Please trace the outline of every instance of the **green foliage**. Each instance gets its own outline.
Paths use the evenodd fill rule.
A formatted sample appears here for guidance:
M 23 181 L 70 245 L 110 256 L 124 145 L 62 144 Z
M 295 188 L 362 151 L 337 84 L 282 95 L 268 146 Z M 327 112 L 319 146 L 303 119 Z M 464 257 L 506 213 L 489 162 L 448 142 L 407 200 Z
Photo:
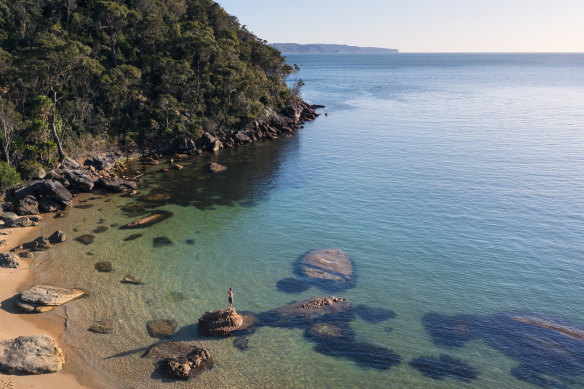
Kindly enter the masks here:
M 210 0 L 67 0 L 61 1 L 39 0 L 0 0 L 0 94 L 7 102 L 6 107 L 13 107 L 20 122 L 10 156 L 16 166 L 29 160 L 48 166 L 56 162 L 58 144 L 81 145 L 83 139 L 91 138 L 117 142 L 124 147 L 154 147 L 169 138 L 200 135 L 205 131 L 216 131 L 243 126 L 262 116 L 266 107 L 279 108 L 298 93 L 291 93 L 286 84 L 287 77 L 295 71 L 278 52 L 239 24 L 236 18 L 228 14 L 216 3 Z
M 0 190 L 4 191 L 5 190 L 14 186 L 20 182 L 21 178 L 19 174 L 15 168 L 10 167 L 7 163 L 2 161 L 0 164 Z

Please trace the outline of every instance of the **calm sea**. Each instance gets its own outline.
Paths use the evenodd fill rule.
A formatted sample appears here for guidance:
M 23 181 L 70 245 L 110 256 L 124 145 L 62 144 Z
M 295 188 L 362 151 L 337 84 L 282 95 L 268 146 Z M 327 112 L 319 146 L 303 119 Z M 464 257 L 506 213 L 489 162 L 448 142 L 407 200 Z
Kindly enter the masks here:
M 37 276 L 39 281 L 90 289 L 92 296 L 67 305 L 69 351 L 82 357 L 78 369 L 93 368 L 103 374 L 103 387 L 133 387 L 406 388 L 578 388 L 584 386 L 584 343 L 578 330 L 584 322 L 584 55 L 476 54 L 403 54 L 395 55 L 289 55 L 288 62 L 302 65 L 303 96 L 308 102 L 326 105 L 322 116 L 294 135 L 184 162 L 185 170 L 169 173 L 157 172 L 168 163 L 150 168 L 143 179 L 141 194 L 162 194 L 157 203 L 117 196 L 90 200 L 88 195 L 78 198 L 93 206 L 86 210 L 73 209 L 49 228 L 62 228 L 72 238 L 90 232 L 97 237 L 89 247 L 73 241 L 55 248 Z M 300 328 L 261 327 L 245 338 L 248 349 L 234 348 L 234 338 L 206 338 L 196 335 L 196 319 L 207 310 L 225 307 L 227 288 L 234 287 L 236 309 L 259 313 L 302 299 L 333 294 L 347 298 L 363 312 L 345 323 L 354 331 L 354 339 L 343 344 L 317 344 Z M 179 329 L 173 340 L 195 340 L 213 353 L 216 367 L 187 383 L 168 383 L 153 375 L 153 361 L 141 357 L 146 347 L 156 342 L 146 331 L 146 321 L 166 318 L 177 320 Z M 279 280 L 295 277 L 294 263 L 306 250 L 340 247 L 354 260 L 357 280 L 353 288 L 334 292 L 314 286 L 298 291 L 280 287 Z M 154 209 L 172 211 L 173 217 L 149 228 L 133 232 L 115 228 Z M 97 335 L 86 330 L 95 320 L 112 319 L 116 327 L 111 335 Z M 229 167 L 225 175 L 209 175 L 206 165 L 211 159 Z M 111 273 L 97 273 L 92 264 L 111 260 L 115 270 Z M 127 273 L 143 278 L 145 285 L 119 284 Z M 170 239 L 174 244 L 157 248 L 152 241 L 159 236 Z M 144 234 L 133 241 L 122 241 L 134 232 Z M 109 227 L 104 233 L 91 232 L 99 226 Z

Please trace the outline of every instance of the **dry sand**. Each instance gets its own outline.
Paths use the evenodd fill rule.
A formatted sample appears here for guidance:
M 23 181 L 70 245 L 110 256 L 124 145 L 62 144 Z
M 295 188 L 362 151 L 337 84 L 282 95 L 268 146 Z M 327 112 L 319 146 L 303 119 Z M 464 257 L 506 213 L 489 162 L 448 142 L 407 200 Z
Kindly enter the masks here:
M 20 269 L 8 269 L 0 268 L 0 339 L 11 339 L 19 336 L 43 334 L 51 336 L 61 345 L 61 336 L 65 327 L 65 319 L 54 314 L 22 314 L 14 307 L 14 297 L 28 286 L 33 271 L 27 267 L 35 263 L 35 259 L 29 260 L 22 259 Z M 13 389 L 35 388 L 42 389 L 61 389 L 90 388 L 79 383 L 72 371 L 68 368 L 66 360 L 63 371 L 51 374 L 23 376 L 0 373 L 0 388 Z M 8 244 L 0 248 L 0 252 L 5 252 L 27 241 L 35 238 L 34 233 L 36 227 L 12 229 L 4 229 L 0 228 L 0 234 L 7 233 L 9 235 L 0 235 L 0 240 L 7 240 Z M 64 355 L 67 359 L 67 351 Z

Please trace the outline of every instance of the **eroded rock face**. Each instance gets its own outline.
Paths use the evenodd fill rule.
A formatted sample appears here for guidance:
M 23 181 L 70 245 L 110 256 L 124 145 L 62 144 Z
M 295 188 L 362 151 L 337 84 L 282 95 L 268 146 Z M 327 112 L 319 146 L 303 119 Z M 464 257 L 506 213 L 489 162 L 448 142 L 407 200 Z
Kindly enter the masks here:
M 7 268 L 17 268 L 20 266 L 20 262 L 17 255 L 13 253 L 9 252 L 7 253 L 0 253 L 0 267 Z
M 301 260 L 301 270 L 303 275 L 312 279 L 332 281 L 336 283 L 342 283 L 350 281 L 353 271 L 353 267 L 348 254 L 340 249 L 325 249 L 323 250 L 313 250 L 307 253 Z
M 35 335 L 31 336 L 23 336 L 13 339 L 0 341 L 0 371 L 11 373 L 38 374 L 58 372 L 64 363 L 64 356 L 62 350 L 57 347 L 56 343 L 51 337 L 44 335 Z
M 210 162 L 209 165 L 209 171 L 215 174 L 223 172 L 227 170 L 227 167 L 214 162 Z
M 186 380 L 196 375 L 205 369 L 211 369 L 213 366 L 213 361 L 209 352 L 203 348 L 197 346 L 190 343 L 182 342 L 162 342 L 151 347 L 143 356 L 159 360 L 157 364 L 157 371 L 163 376 L 174 379 Z
M 44 312 L 50 310 L 55 306 L 62 305 L 79 298 L 86 294 L 83 290 L 77 289 L 69 289 L 43 285 L 38 285 L 32 287 L 21 293 L 17 302 L 17 306 L 24 312 L 34 313 Z
M 209 335 L 227 335 L 236 331 L 242 327 L 244 323 L 243 317 L 237 313 L 234 309 L 225 308 L 220 310 L 204 312 L 206 313 L 200 317 L 198 321 L 198 332 Z
M 30 215 L 39 215 L 39 204 L 35 197 L 30 195 L 28 195 L 18 201 L 16 205 L 16 213 L 21 216 Z

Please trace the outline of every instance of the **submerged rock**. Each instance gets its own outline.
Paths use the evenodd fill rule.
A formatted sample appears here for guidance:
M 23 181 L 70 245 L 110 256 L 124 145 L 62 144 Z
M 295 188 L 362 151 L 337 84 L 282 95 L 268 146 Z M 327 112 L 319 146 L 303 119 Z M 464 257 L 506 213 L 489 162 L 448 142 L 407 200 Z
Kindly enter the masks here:
M 110 262 L 99 262 L 94 264 L 95 268 L 95 269 L 100 272 L 112 272 L 113 270 L 112 263 Z
M 308 252 L 301 260 L 301 269 L 302 275 L 312 279 L 330 281 L 341 284 L 350 281 L 353 273 L 353 266 L 348 254 L 340 249 L 326 249 L 322 250 L 313 250 Z
M 266 325 L 288 327 L 301 327 L 316 321 L 325 319 L 334 320 L 345 322 L 353 319 L 354 315 L 351 309 L 351 304 L 348 299 L 331 296 L 332 297 L 317 297 L 302 301 L 292 303 L 283 307 L 273 310 L 265 312 L 260 315 L 260 321 Z
M 165 237 L 157 237 L 153 239 L 153 243 L 154 247 L 160 247 L 172 245 L 173 243 L 169 238 Z
M 249 339 L 245 337 L 238 337 L 233 340 L 233 346 L 241 351 L 246 351 L 250 348 L 249 345 Z
M 125 241 L 131 241 L 139 238 L 143 236 L 143 234 L 133 234 L 122 240 Z
M 160 222 L 169 218 L 173 215 L 172 212 L 166 211 L 158 211 L 150 215 L 136 220 L 125 225 L 119 228 L 124 229 L 132 229 L 149 227 Z
M 112 192 L 120 193 L 125 192 L 129 192 L 137 189 L 137 186 L 135 182 L 126 179 L 120 178 L 100 178 L 97 183 L 97 185 L 102 187 Z
M 17 255 L 13 253 L 9 252 L 7 253 L 0 253 L 0 267 L 7 268 L 17 268 L 20 266 L 20 262 Z
M 462 361 L 447 355 L 442 355 L 438 358 L 428 357 L 418 357 L 409 362 L 410 366 L 422 374 L 435 379 L 441 379 L 448 377 L 463 381 L 471 381 L 477 378 L 480 372 Z
M 0 341 L 0 371 L 11 373 L 35 374 L 52 373 L 60 371 L 65 361 L 63 353 L 61 349 L 57 347 L 56 343 L 51 337 L 44 335 L 33 335 L 31 336 L 22 336 L 15 339 L 5 340 Z
M 200 317 L 198 321 L 198 332 L 209 335 L 227 335 L 241 329 L 244 323 L 243 317 L 237 313 L 234 309 L 225 308 L 220 310 L 204 312 L 206 313 Z
M 38 313 L 50 310 L 55 306 L 59 306 L 77 299 L 85 295 L 85 291 L 78 289 L 69 289 L 43 285 L 38 285 L 32 287 L 21 293 L 17 302 L 18 308 L 27 313 Z
M 91 231 L 94 233 L 102 233 L 108 230 L 108 227 L 102 226 L 100 226 Z
M 391 310 L 379 307 L 374 307 L 362 304 L 360 304 L 354 308 L 355 313 L 362 319 L 370 323 L 379 323 L 386 320 L 395 318 L 396 316 L 395 312 Z
M 89 326 L 89 331 L 100 334 L 108 334 L 112 332 L 113 330 L 113 324 L 111 320 L 105 319 L 107 320 L 103 320 L 95 322 L 90 328 Z
M 95 238 L 95 236 L 90 234 L 84 234 L 86 235 L 82 235 L 74 239 L 75 240 L 85 245 L 89 245 L 93 243 Z
M 176 331 L 177 323 L 176 321 L 168 319 L 164 320 L 155 320 L 147 322 L 147 329 L 150 336 L 156 338 L 163 338 L 171 336 Z
M 215 173 L 214 174 L 223 172 L 227 170 L 227 167 L 214 162 L 210 162 L 209 165 L 209 169 L 211 173 Z

